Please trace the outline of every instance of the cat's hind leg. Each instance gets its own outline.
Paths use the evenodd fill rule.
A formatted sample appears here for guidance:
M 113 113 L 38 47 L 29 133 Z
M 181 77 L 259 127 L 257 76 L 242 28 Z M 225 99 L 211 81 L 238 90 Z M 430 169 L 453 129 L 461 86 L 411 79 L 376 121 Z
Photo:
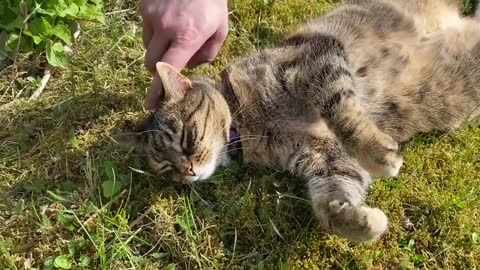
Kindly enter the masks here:
M 370 176 L 355 160 L 351 158 L 333 138 L 327 137 L 320 139 L 309 139 L 306 144 L 291 156 L 288 166 L 291 172 L 305 179 L 314 211 L 322 226 L 332 233 L 357 243 L 374 240 L 380 237 L 386 230 L 388 226 L 388 220 L 384 213 L 378 208 L 373 208 L 363 205 L 364 196 L 371 180 Z

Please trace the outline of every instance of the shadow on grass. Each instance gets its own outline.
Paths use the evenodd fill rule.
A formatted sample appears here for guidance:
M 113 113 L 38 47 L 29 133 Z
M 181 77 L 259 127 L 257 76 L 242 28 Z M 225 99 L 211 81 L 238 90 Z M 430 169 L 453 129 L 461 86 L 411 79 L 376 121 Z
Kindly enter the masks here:
M 182 241 L 190 240 L 201 246 L 212 240 L 210 248 L 218 251 L 223 245 L 224 255 L 233 263 L 249 263 L 253 265 L 289 254 L 298 239 L 305 237 L 305 232 L 321 230 L 316 225 L 309 203 L 305 198 L 303 183 L 283 173 L 272 173 L 243 166 L 228 169 L 218 173 L 213 181 L 184 185 L 173 181 L 167 177 L 155 177 L 141 171 L 149 172 L 141 156 L 131 153 L 111 140 L 109 135 L 127 130 L 128 120 L 137 118 L 123 112 L 123 107 L 135 107 L 136 99 L 134 95 L 97 91 L 99 92 L 76 95 L 57 104 L 27 104 L 0 117 L 0 123 L 6 127 L 0 134 L 2 142 L 1 156 L 6 158 L 3 163 L 11 169 L 2 171 L 5 175 L 5 181 L 0 182 L 1 208 L 1 219 L 7 224 L 1 231 L 1 238 L 10 240 L 15 244 L 10 252 L 14 254 L 22 254 L 56 240 L 80 237 L 88 238 L 82 228 L 72 221 L 59 220 L 55 207 L 61 204 L 62 211 L 76 215 L 81 222 L 86 222 L 94 214 L 86 210 L 91 202 L 98 210 L 109 203 L 108 211 L 100 215 L 107 220 L 117 218 L 118 213 L 124 212 L 124 222 L 131 223 L 139 219 L 134 228 L 142 228 L 138 233 L 138 241 L 133 241 L 139 255 L 154 251 L 169 254 L 166 260 L 190 265 L 191 258 L 180 252 Z M 173 227 L 175 233 L 166 237 L 164 232 L 169 226 L 162 223 L 152 228 L 151 222 L 159 222 L 158 211 L 141 218 L 146 210 L 157 203 L 159 198 L 173 201 L 176 206 L 168 217 L 176 221 Z M 122 185 L 112 197 L 104 197 L 103 183 L 114 179 Z M 30 232 L 37 231 L 36 236 L 17 235 L 18 231 Z M 196 224 L 196 228 L 182 225 L 184 218 L 188 224 Z M 152 239 L 165 238 L 165 242 L 153 243 Z M 127 228 L 117 229 L 124 233 L 133 233 Z M 56 253 L 52 250 L 41 255 Z M 128 190 L 122 196 L 121 190 Z

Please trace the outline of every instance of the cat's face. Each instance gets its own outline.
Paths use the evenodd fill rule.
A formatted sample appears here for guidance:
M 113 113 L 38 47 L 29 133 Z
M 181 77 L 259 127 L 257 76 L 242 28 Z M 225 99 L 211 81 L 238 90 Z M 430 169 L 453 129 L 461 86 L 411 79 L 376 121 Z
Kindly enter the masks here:
M 171 171 L 183 176 L 190 181 L 202 180 L 210 177 L 218 166 L 227 160 L 227 145 L 229 138 L 229 128 L 232 121 L 228 107 L 220 92 L 216 90 L 214 82 L 205 78 L 198 78 L 191 81 L 166 64 L 159 63 L 157 67 L 164 89 L 164 96 L 159 109 L 151 113 L 142 126 L 134 132 L 122 134 L 115 137 L 118 141 L 132 145 L 144 152 L 152 171 L 158 175 Z

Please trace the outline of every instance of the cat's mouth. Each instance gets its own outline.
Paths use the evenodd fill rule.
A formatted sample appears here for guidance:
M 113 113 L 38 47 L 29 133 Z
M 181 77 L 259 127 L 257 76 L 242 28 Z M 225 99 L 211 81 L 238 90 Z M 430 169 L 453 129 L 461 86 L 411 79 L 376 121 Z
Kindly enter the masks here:
M 193 163 L 190 163 L 190 165 L 184 173 L 184 176 L 190 177 L 194 177 L 196 176 L 196 172 L 195 174 Z
M 216 169 L 218 164 L 217 159 L 212 159 L 211 161 L 201 166 L 199 165 L 193 166 L 192 164 L 191 170 L 187 171 L 183 176 L 183 178 L 189 182 L 197 181 L 202 180 L 206 180 L 210 178 L 212 176 Z
M 182 175 L 183 179 L 189 182 L 205 180 L 209 179 L 214 173 L 217 168 L 223 166 L 227 166 L 230 161 L 233 160 L 241 161 L 242 155 L 242 147 L 239 130 L 232 124 L 229 131 L 229 140 L 223 152 L 214 154 L 214 158 L 207 162 L 203 164 L 199 164 L 191 163 L 187 168 Z

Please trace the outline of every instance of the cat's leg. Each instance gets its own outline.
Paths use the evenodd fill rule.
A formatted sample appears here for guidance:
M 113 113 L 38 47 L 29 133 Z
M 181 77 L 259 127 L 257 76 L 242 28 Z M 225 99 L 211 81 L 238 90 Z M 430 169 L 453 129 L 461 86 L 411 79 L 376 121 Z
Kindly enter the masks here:
M 397 175 L 403 163 L 403 159 L 399 152 L 398 143 L 390 136 L 379 129 L 369 118 L 357 96 L 353 76 L 348 67 L 348 61 L 342 44 L 334 37 L 320 34 L 316 37 L 310 37 L 317 42 L 309 46 L 303 46 L 303 53 L 307 55 L 315 55 L 318 60 L 314 63 L 310 62 L 302 63 L 295 88 L 298 92 L 297 96 L 305 106 L 314 121 L 320 118 L 325 119 L 336 135 L 344 145 L 349 154 L 357 158 L 361 165 L 373 176 L 386 176 L 391 177 Z M 328 48 L 328 51 L 322 51 L 317 47 Z M 325 56 L 319 57 L 322 53 Z
M 327 97 L 323 110 L 330 127 L 333 127 L 335 133 L 344 145 L 346 150 L 353 156 L 357 158 L 361 166 L 367 170 L 373 176 L 385 176 L 392 177 L 397 175 L 403 163 L 403 159 L 399 152 L 399 145 L 391 136 L 381 131 L 374 122 L 370 120 L 362 107 L 353 90 L 345 90 L 345 88 L 339 88 L 334 90 L 330 97 Z
M 294 174 L 305 178 L 314 211 L 322 226 L 332 233 L 348 239 L 353 242 L 361 242 L 375 240 L 384 233 L 388 225 L 388 220 L 384 213 L 378 208 L 373 208 L 363 205 L 364 196 L 371 180 L 370 176 L 355 160 L 351 158 L 333 138 L 325 137 L 321 139 L 308 139 L 304 145 L 300 147 L 292 154 L 288 164 L 288 169 Z

